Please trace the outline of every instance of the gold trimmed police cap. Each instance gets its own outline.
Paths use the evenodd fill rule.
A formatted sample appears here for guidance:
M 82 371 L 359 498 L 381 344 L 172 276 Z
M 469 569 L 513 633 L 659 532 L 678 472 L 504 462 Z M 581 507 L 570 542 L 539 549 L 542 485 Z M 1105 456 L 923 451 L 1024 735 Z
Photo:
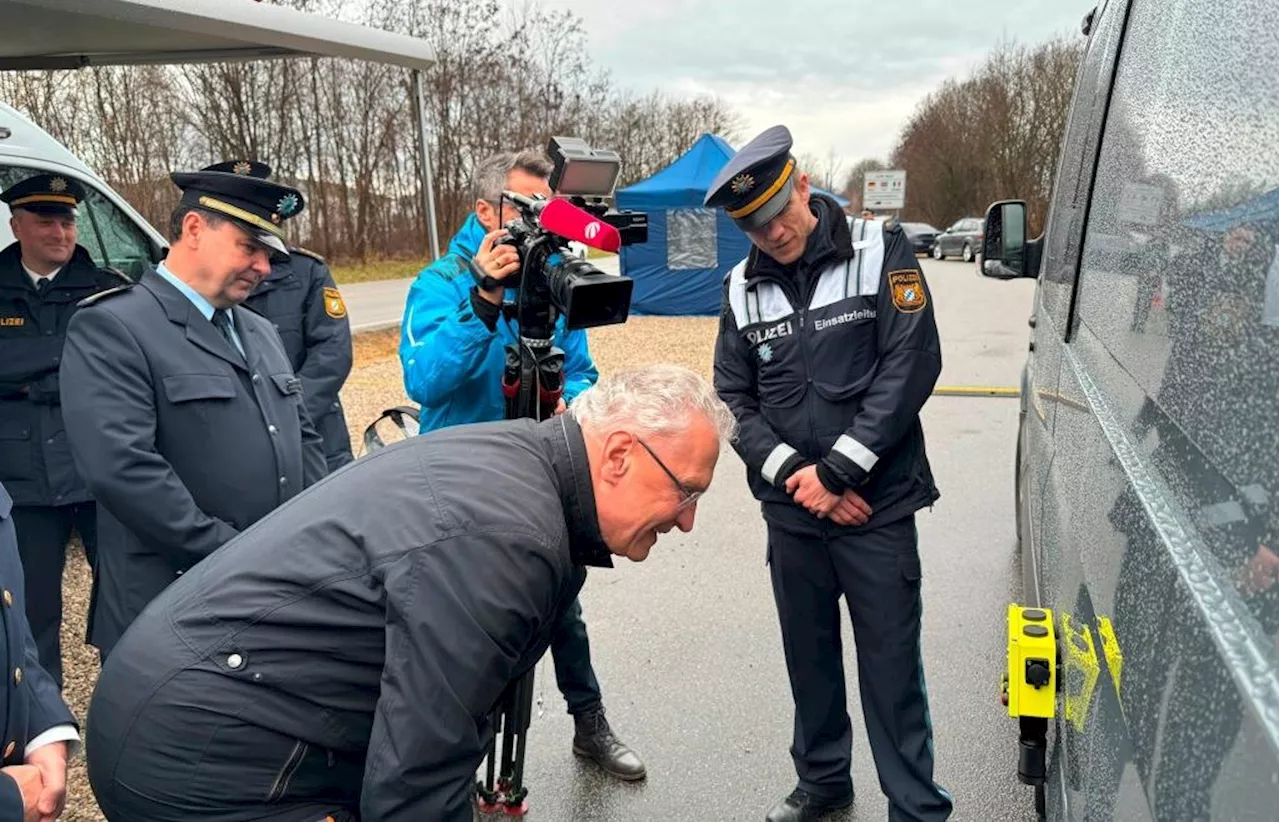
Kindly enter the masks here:
M 792 137 L 786 126 L 779 125 L 767 129 L 744 146 L 721 170 L 710 186 L 704 199 L 704 205 L 708 207 L 722 207 L 744 232 L 759 229 L 780 213 L 786 205 L 793 189 L 796 170 L 795 158 L 791 155 Z
M 250 176 L 262 179 L 269 178 L 273 170 L 269 165 L 255 160 L 241 159 L 226 161 L 212 164 L 200 170 L 207 171 L 230 173 L 245 176 Z
M 201 208 L 233 220 L 269 249 L 281 255 L 288 256 L 283 227 L 284 221 L 297 216 L 305 207 L 303 196 L 297 189 L 250 175 L 215 171 L 173 172 L 169 177 L 183 192 L 181 204 Z
M 75 215 L 77 205 L 87 196 L 84 187 L 77 181 L 69 177 L 56 174 L 41 174 L 24 179 L 0 193 L 0 200 L 6 203 L 12 211 L 19 208 L 43 214 L 64 214 Z

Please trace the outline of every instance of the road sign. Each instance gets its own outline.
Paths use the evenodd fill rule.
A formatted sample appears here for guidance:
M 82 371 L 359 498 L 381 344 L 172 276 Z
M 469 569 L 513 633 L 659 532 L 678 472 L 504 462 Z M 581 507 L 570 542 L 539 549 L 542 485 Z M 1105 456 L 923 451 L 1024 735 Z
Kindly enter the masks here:
M 906 170 L 894 170 L 890 171 L 867 171 L 864 180 L 863 207 L 873 209 L 900 209 L 904 208 Z

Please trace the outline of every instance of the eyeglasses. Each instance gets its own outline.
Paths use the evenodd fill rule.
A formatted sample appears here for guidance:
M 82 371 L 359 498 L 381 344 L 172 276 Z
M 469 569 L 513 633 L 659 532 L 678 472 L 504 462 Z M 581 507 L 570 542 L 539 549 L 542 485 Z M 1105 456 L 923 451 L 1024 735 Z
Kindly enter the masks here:
M 643 447 L 672 481 L 681 497 L 681 501 L 678 506 L 678 510 L 683 510 L 695 504 L 704 492 L 691 490 L 672 472 L 647 443 L 637 436 L 636 441 Z

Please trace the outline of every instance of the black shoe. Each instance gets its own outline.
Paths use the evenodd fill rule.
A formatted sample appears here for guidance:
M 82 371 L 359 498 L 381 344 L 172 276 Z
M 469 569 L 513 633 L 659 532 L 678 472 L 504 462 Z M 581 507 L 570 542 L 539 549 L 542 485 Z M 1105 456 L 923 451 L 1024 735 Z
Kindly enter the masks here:
M 800 788 L 796 788 L 791 794 L 780 801 L 767 813 L 766 822 L 812 822 L 819 819 L 829 812 L 841 810 L 850 806 L 853 801 L 853 793 L 838 799 L 829 799 L 813 795 Z
M 575 734 L 573 742 L 573 751 L 576 755 L 592 760 L 611 776 L 624 781 L 636 781 L 644 779 L 646 775 L 645 766 L 638 756 L 615 736 L 606 719 L 602 707 L 575 717 Z

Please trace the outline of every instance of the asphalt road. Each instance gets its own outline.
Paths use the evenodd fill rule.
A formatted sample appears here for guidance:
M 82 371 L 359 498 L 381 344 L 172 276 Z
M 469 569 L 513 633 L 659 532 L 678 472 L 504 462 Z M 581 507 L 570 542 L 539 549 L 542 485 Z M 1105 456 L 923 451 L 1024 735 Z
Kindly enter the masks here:
M 529 822 L 703 822 L 707 820 L 761 820 L 770 805 L 795 785 L 790 755 L 792 711 L 775 610 L 764 562 L 764 529 L 737 456 L 728 451 L 700 508 L 694 532 L 664 536 L 646 562 L 592 571 L 582 595 L 596 667 L 613 727 L 647 762 L 649 778 L 641 784 L 616 783 L 572 756 L 572 723 L 556 685 L 549 657 L 538 668 L 535 714 L 529 737 L 525 782 L 531 787 Z M 1012 469 L 1018 402 L 1011 398 L 933 397 L 923 411 L 929 453 L 943 499 L 919 515 L 925 601 L 923 646 L 935 733 L 938 781 L 956 797 L 955 820 L 1034 820 L 1031 790 L 1016 782 L 1017 728 L 997 701 L 1004 660 L 1004 608 L 1019 593 L 1013 542 Z M 944 343 L 943 384 L 1016 385 L 1026 348 L 1033 282 L 984 280 L 970 264 L 924 260 Z M 855 732 L 853 775 L 857 798 L 853 809 L 830 820 L 884 820 L 887 812 L 862 728 L 853 643 L 845 613 L 845 651 Z
M 346 304 L 352 330 L 357 333 L 398 326 L 404 311 L 406 295 L 414 279 L 406 278 L 346 284 L 341 286 L 341 291 Z

